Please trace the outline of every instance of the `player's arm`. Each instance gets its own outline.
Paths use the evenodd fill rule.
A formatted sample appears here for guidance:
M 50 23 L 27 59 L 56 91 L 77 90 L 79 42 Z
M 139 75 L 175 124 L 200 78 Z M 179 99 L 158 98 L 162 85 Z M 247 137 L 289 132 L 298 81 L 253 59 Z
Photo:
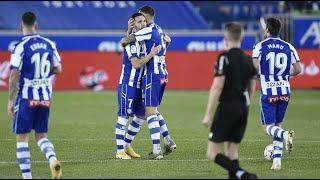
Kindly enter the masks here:
M 255 68 L 259 75 L 260 71 L 259 73 L 260 67 L 258 66 L 260 66 L 261 50 L 262 46 L 261 48 L 261 43 L 256 44 L 253 48 L 252 55 L 253 60 L 253 64 Z
M 152 25 L 151 27 L 147 27 L 140 30 L 121 39 L 121 43 L 122 47 L 124 47 L 129 44 L 136 41 L 141 41 L 150 40 L 152 36 Z
M 163 39 L 166 45 L 166 48 L 168 48 L 171 42 L 171 40 L 170 36 L 165 33 L 164 32 L 164 36 Z
M 254 92 L 256 87 L 256 82 L 259 74 L 258 73 L 258 69 L 257 71 L 256 64 L 254 64 L 258 62 L 258 60 L 253 60 L 253 64 L 251 64 L 251 79 L 249 80 L 248 89 L 247 87 L 249 96 L 250 99 L 248 100 L 252 101 Z M 259 67 L 259 64 L 258 65 Z
M 252 101 L 254 92 L 255 91 L 256 83 L 256 78 L 253 78 L 249 80 L 248 89 L 248 90 L 250 101 Z
M 54 44 L 53 47 L 53 66 L 51 70 L 51 73 L 54 74 L 60 74 L 62 71 L 61 59 L 59 54 Z
M 18 83 L 20 76 L 20 71 L 17 69 L 12 69 L 10 73 L 9 82 L 9 92 L 8 105 L 7 109 L 9 117 L 11 117 L 12 118 L 14 114 L 14 110 L 15 98 L 18 91 Z
M 296 50 L 292 45 L 288 46 L 290 47 L 291 53 L 291 58 L 292 68 L 290 68 L 290 76 L 295 76 L 301 73 L 301 68 L 300 59 Z
M 128 29 L 126 35 L 127 36 L 129 36 L 131 34 L 135 24 L 134 23 L 134 19 L 132 18 L 131 17 L 128 21 Z
M 225 76 L 219 76 L 214 78 L 211 88 L 210 87 L 208 102 L 204 118 L 203 117 L 203 122 L 204 126 L 209 127 L 211 121 L 213 117 L 214 110 L 215 110 L 218 103 L 219 98 L 223 89 L 225 80 Z
M 155 43 L 152 48 L 150 53 L 146 56 L 140 58 L 136 57 L 131 58 L 130 60 L 133 67 L 137 69 L 143 66 L 144 65 L 152 58 L 157 54 L 159 53 L 161 49 L 161 45 L 159 45 L 155 47 Z
M 290 76 L 295 76 L 301 73 L 301 66 L 300 62 L 297 62 L 293 64 L 292 65 L 293 68 L 290 69 Z
M 254 67 L 258 73 L 259 70 L 260 63 L 259 59 L 255 58 L 253 58 L 253 63 Z
M 11 56 L 10 61 L 10 70 L 11 68 L 9 79 L 8 101 L 7 110 L 9 117 L 11 117 L 12 118 L 14 114 L 14 110 L 15 98 L 18 91 L 18 84 L 20 76 L 20 71 L 22 64 L 22 60 L 23 56 L 24 48 L 23 44 L 19 43 L 21 44 L 17 44 Z
M 214 70 L 215 72 L 215 77 L 212 84 L 209 92 L 209 96 L 205 114 L 202 122 L 205 127 L 208 127 L 210 124 L 213 117 L 214 110 L 215 110 L 218 103 L 219 98 L 223 89 L 225 81 L 225 76 L 224 71 L 226 64 L 225 62 L 226 58 L 224 55 L 221 55 L 218 59 L 217 64 L 216 62 Z

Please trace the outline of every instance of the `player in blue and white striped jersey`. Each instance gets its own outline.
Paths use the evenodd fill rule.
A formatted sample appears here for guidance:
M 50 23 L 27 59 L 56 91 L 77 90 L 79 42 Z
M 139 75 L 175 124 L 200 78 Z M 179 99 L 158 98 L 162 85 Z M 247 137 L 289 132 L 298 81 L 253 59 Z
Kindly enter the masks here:
M 163 46 L 160 52 L 146 64 L 146 67 L 142 82 L 143 86 L 144 101 L 147 118 L 148 126 L 153 144 L 153 151 L 149 155 L 149 159 L 162 159 L 162 154 L 166 155 L 172 152 L 172 150 L 176 149 L 176 145 L 171 138 L 168 130 L 167 125 L 163 117 L 157 110 L 157 108 L 161 103 L 166 84 L 168 80 L 168 72 L 166 68 L 165 57 L 166 51 L 166 47 L 171 40 L 170 37 L 165 34 L 159 26 L 154 23 L 154 19 L 155 13 L 153 8 L 149 6 L 145 6 L 140 8 L 140 12 L 147 18 L 148 27 L 141 30 L 121 40 L 122 46 L 131 42 L 136 41 L 145 41 L 147 49 L 147 52 L 149 52 L 153 44 L 159 45 Z M 160 146 L 160 132 L 165 140 L 164 152 L 162 153 Z
M 144 70 L 144 66 L 154 55 L 158 53 L 161 47 L 157 46 L 158 47 L 153 46 L 149 54 L 146 53 L 146 47 L 144 41 L 137 41 L 127 45 L 124 49 L 123 58 L 122 71 L 119 82 L 118 89 L 118 106 L 119 104 L 118 119 L 115 131 L 116 135 L 116 139 L 117 149 L 116 158 L 121 159 L 131 159 L 131 157 L 137 158 L 141 156 L 135 152 L 131 146 L 131 142 L 139 131 L 142 124 L 143 124 L 145 113 L 144 106 L 142 102 L 141 80 Z M 133 31 L 138 31 L 146 26 L 146 18 L 140 13 L 134 13 L 131 18 L 134 20 L 134 27 Z M 125 132 L 125 128 L 130 116 L 134 116 L 132 121 L 129 125 L 127 135 Z
M 265 27 L 266 39 L 256 44 L 253 50 L 252 58 L 253 56 L 256 68 L 260 70 L 261 92 L 261 121 L 264 131 L 269 135 L 273 137 L 274 153 L 273 165 L 272 165 L 271 169 L 277 170 L 281 168 L 281 162 L 283 143 L 285 140 L 286 148 L 291 153 L 293 146 L 293 142 L 294 131 L 291 130 L 287 131 L 282 128 L 281 127 L 290 98 L 290 84 L 289 82 L 290 76 L 298 75 L 301 71 L 300 59 L 294 47 L 289 43 L 282 40 L 278 37 L 281 27 L 281 23 L 278 19 L 272 18 L 268 18 L 265 24 L 263 20 L 261 24 Z
M 17 155 L 18 161 L 22 174 L 23 178 L 32 178 L 30 159 L 30 152 L 28 142 L 28 134 L 34 129 L 37 143 L 41 150 L 48 160 L 52 174 L 52 178 L 61 178 L 61 165 L 57 158 L 52 144 L 47 137 L 49 115 L 52 91 L 52 75 L 61 73 L 61 60 L 54 43 L 48 39 L 36 34 L 36 27 L 37 27 L 35 14 L 31 12 L 25 12 L 22 17 L 22 21 L 21 25 L 24 37 L 22 39 L 15 47 L 10 59 L 11 71 L 9 85 L 8 115 L 13 119 L 13 131 L 17 136 Z

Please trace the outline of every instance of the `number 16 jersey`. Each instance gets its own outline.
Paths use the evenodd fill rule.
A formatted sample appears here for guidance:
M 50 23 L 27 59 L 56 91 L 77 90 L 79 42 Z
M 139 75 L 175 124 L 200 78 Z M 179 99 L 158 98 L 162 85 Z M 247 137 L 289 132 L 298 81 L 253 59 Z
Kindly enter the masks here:
M 54 43 L 48 39 L 36 34 L 24 36 L 20 42 L 16 45 L 11 56 L 10 64 L 12 69 L 17 69 L 20 71 L 20 75 L 18 97 L 23 99 L 34 100 L 46 101 L 51 100 L 52 88 L 52 68 L 60 65 L 61 60 Z

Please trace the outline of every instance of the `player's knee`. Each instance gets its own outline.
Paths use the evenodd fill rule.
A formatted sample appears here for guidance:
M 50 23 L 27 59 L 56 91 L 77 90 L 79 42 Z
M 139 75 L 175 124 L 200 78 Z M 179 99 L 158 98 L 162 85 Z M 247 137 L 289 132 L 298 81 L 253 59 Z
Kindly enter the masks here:
M 45 138 L 48 136 L 44 133 L 35 133 L 35 140 L 38 142 L 40 139 Z
M 214 160 L 216 155 L 217 155 L 217 153 L 212 151 L 207 151 L 206 156 L 206 157 L 209 161 L 213 161 Z
M 28 135 L 26 134 L 17 134 L 16 138 L 17 142 L 24 142 L 28 141 Z

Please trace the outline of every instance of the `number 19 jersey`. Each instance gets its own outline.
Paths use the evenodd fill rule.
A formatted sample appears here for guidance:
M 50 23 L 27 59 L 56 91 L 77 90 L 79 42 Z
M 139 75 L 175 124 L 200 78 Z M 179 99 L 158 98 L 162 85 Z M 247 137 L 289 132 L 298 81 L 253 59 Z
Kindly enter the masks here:
M 46 101 L 50 101 L 52 92 L 52 68 L 60 65 L 61 60 L 54 43 L 48 39 L 36 34 L 24 36 L 20 42 L 16 45 L 14 50 L 11 56 L 10 64 L 12 69 L 17 69 L 20 71 L 20 75 L 18 97 L 22 99 Z
M 290 84 L 289 82 L 291 65 L 300 61 L 298 54 L 294 47 L 289 43 L 282 40 L 278 37 L 274 36 L 269 36 L 268 38 L 258 43 L 254 47 L 252 57 L 258 59 L 260 64 L 260 73 L 261 89 L 262 95 L 267 96 L 273 96 L 290 95 Z

